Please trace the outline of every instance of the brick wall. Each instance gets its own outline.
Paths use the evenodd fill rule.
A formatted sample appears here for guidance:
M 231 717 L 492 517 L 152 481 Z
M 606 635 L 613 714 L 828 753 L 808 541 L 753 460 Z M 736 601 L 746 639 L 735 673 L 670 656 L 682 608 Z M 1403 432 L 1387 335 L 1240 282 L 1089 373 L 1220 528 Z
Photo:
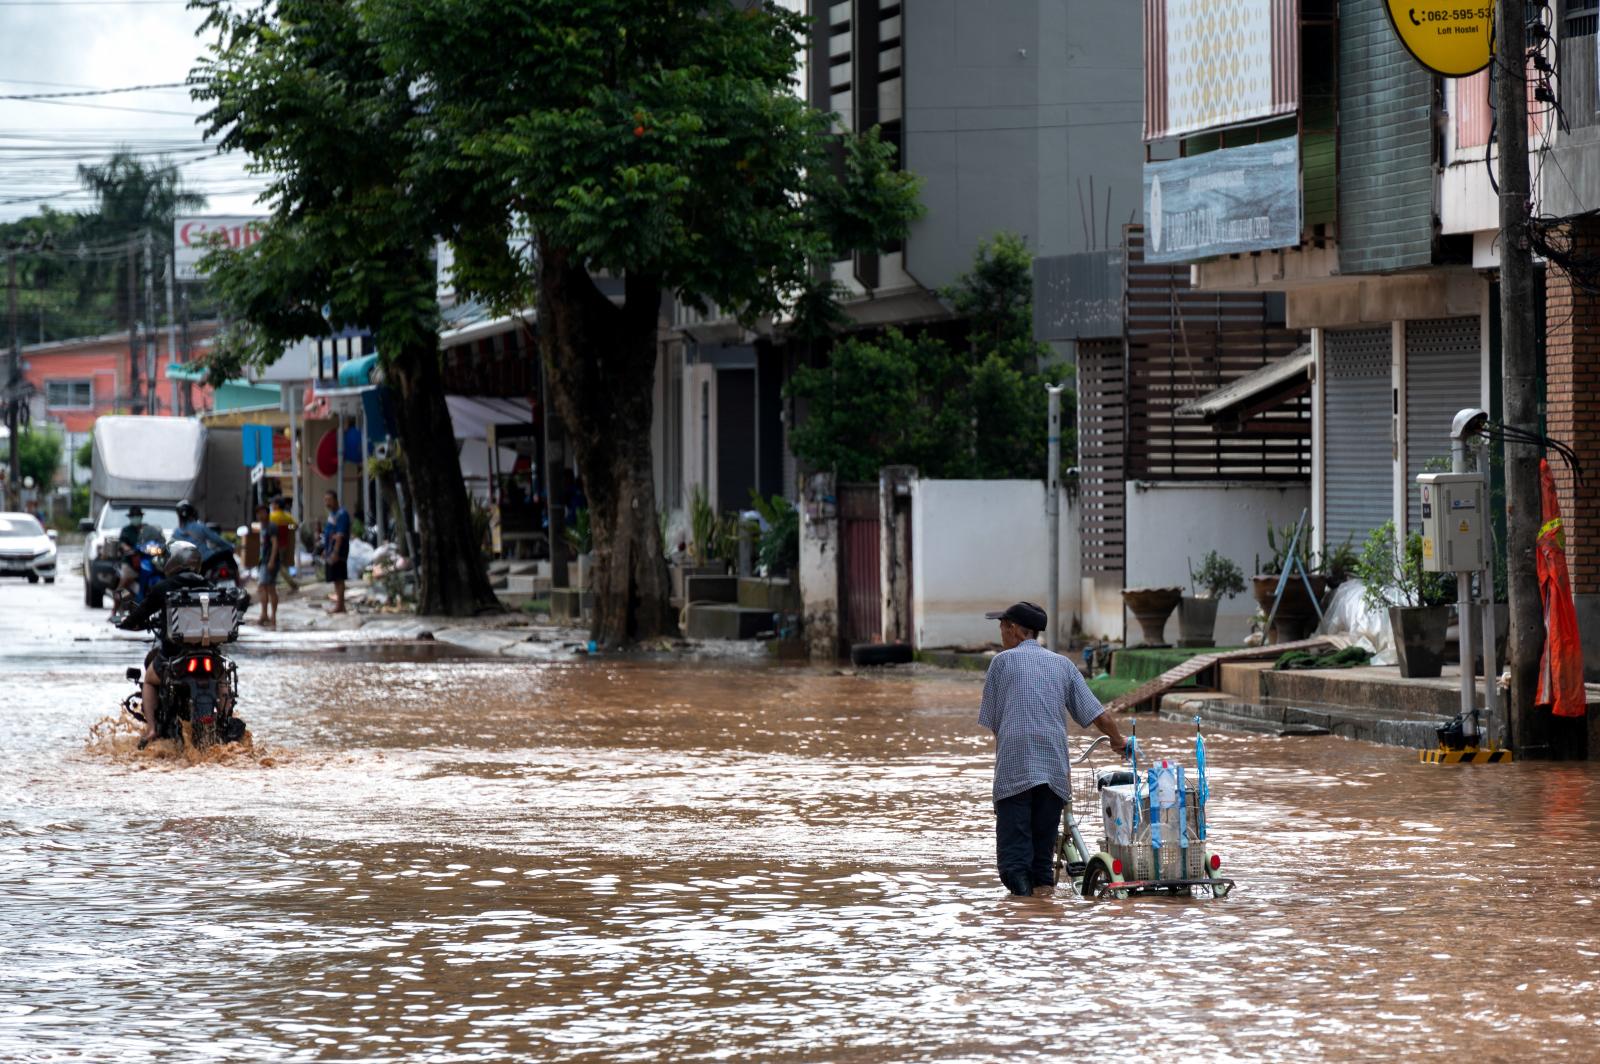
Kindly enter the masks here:
M 1561 502 L 1572 587 L 1575 594 L 1600 594 L 1600 295 L 1578 289 L 1558 268 L 1550 267 L 1547 283 L 1547 311 L 1548 333 L 1546 355 L 1548 435 L 1573 447 L 1585 472 L 1585 483 L 1581 488 L 1559 459 L 1551 458 Z M 1591 255 L 1600 253 L 1600 224 L 1592 219 L 1574 220 L 1575 251 Z

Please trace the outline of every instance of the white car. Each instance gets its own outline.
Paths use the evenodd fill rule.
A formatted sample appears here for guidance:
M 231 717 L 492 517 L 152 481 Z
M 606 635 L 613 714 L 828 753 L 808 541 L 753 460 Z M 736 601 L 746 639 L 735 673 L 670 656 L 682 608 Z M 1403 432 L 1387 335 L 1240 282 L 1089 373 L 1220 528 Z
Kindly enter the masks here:
M 48 583 L 54 583 L 56 576 L 57 555 L 54 530 L 46 531 L 35 517 L 26 513 L 0 512 L 0 576 L 25 576 L 30 583 L 37 583 L 41 577 Z

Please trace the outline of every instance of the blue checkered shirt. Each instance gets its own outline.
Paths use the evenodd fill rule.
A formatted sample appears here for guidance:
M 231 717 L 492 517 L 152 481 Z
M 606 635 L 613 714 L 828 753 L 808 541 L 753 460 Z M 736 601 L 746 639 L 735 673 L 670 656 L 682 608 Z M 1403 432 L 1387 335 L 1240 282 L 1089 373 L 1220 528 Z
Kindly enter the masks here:
M 999 652 L 991 662 L 986 675 L 978 723 L 994 733 L 998 744 L 992 796 L 996 802 L 1045 783 L 1064 800 L 1070 795 L 1066 715 L 1085 728 L 1105 712 L 1075 665 L 1068 658 L 1054 653 L 1035 640 L 1027 640 L 1012 649 Z

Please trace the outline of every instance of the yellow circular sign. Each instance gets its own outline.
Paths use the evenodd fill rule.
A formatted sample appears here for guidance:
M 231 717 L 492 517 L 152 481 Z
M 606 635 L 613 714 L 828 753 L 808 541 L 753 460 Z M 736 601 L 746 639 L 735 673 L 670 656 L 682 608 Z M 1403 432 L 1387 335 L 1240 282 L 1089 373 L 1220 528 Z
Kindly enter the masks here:
M 1463 77 L 1480 71 L 1489 64 L 1492 55 L 1494 3 L 1488 0 L 1387 0 L 1388 14 L 1397 34 L 1406 48 L 1415 59 L 1430 71 L 1446 77 Z

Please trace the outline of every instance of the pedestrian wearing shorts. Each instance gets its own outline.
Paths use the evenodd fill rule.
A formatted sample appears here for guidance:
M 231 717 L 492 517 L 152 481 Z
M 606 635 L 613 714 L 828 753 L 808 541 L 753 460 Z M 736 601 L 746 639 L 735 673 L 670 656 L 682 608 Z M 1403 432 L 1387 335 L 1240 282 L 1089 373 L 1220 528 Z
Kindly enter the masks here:
M 1003 650 L 992 659 L 986 675 L 978 723 L 996 736 L 996 761 L 992 792 L 996 826 L 997 864 L 1000 880 L 1014 896 L 1054 892 L 1056 842 L 1064 805 L 1069 793 L 1068 716 L 1081 727 L 1095 726 L 1127 755 L 1130 746 L 1071 660 L 1047 649 L 1036 639 L 1049 623 L 1045 611 L 1034 603 L 1021 602 L 985 616 L 999 621 Z
M 325 494 L 328 516 L 323 535 L 323 557 L 326 579 L 334 585 L 335 599 L 331 613 L 346 613 L 345 594 L 345 584 L 348 578 L 347 567 L 352 524 L 350 515 L 340 504 L 335 492 L 329 489 Z
M 260 626 L 275 628 L 278 602 L 277 582 L 281 568 L 281 551 L 276 529 L 271 520 L 269 506 L 262 504 L 256 507 L 256 519 L 261 552 L 257 572 L 258 591 L 261 601 L 261 610 L 257 622 Z

